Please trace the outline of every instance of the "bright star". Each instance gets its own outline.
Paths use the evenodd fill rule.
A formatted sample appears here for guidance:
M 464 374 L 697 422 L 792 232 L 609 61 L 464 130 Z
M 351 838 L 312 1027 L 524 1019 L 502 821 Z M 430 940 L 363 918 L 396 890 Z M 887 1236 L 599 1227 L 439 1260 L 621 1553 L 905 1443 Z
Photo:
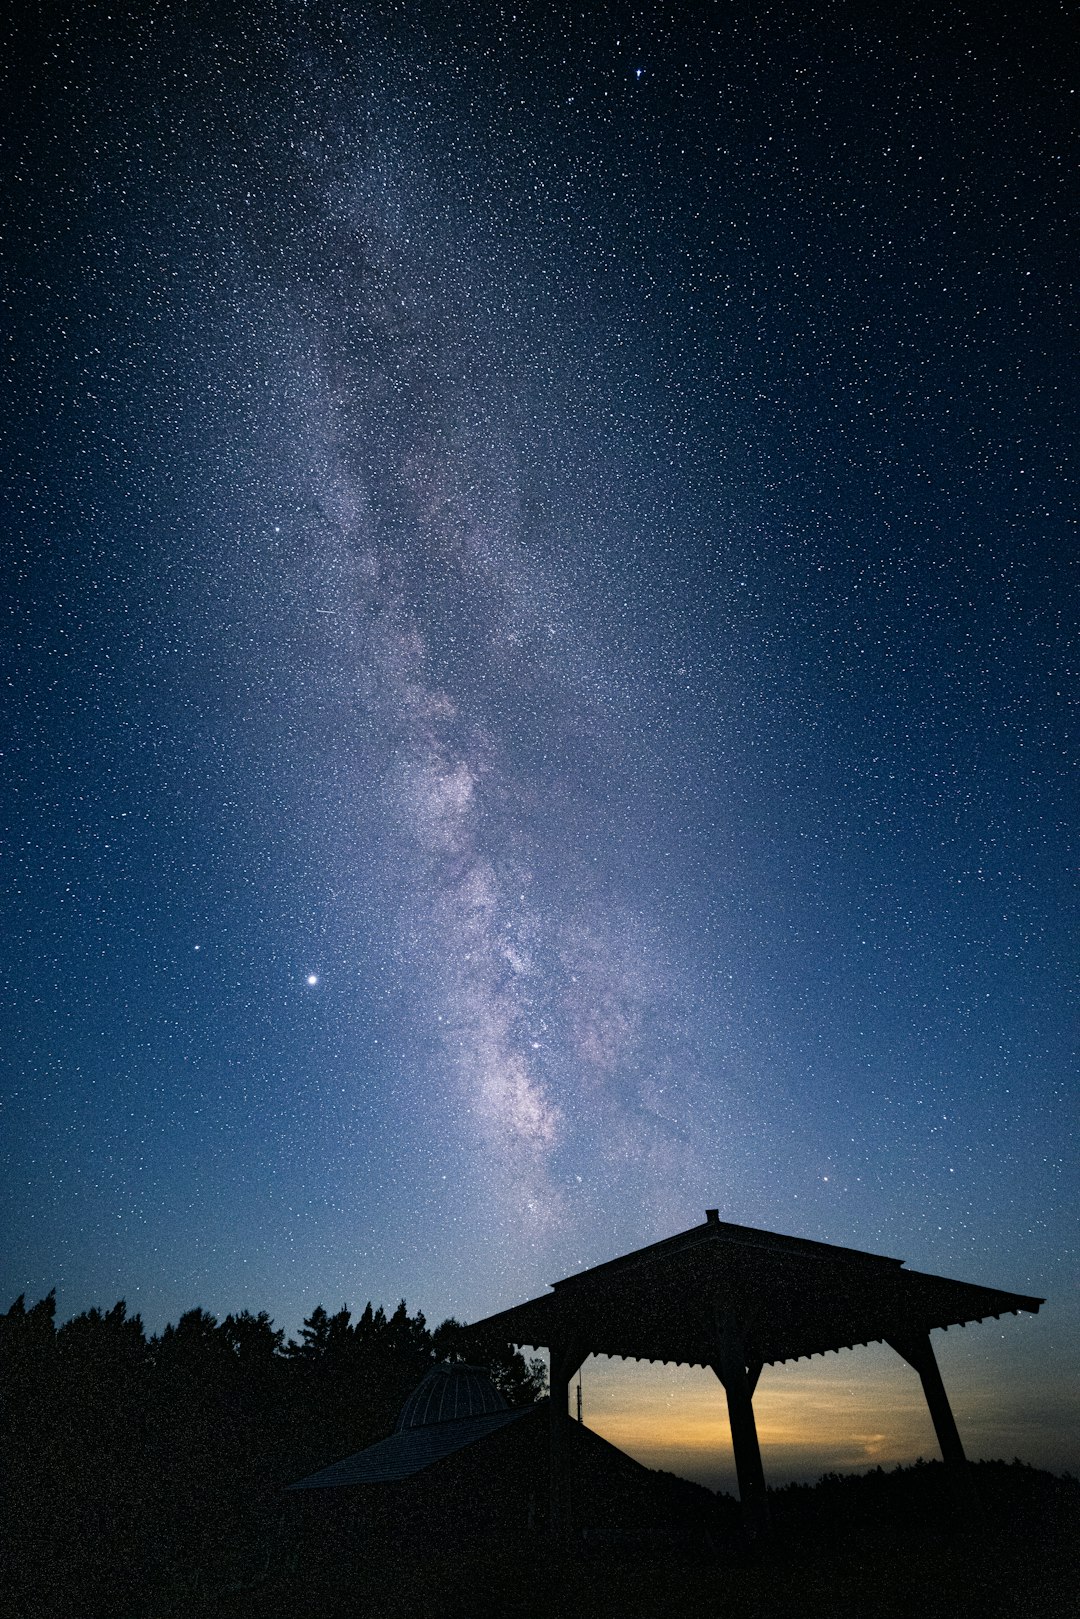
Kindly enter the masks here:
M 312 973 L 307 975 L 306 981 L 307 985 L 313 987 L 317 985 L 319 980 L 316 974 Z

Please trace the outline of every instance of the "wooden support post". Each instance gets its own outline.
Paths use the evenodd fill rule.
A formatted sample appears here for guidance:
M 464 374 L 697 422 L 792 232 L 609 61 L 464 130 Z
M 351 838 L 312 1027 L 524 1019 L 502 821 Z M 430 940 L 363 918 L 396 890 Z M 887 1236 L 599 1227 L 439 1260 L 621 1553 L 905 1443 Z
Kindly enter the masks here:
M 920 1378 L 944 1463 L 951 1468 L 965 1468 L 966 1458 L 928 1332 L 887 1339 L 897 1353 L 915 1369 Z
M 558 1538 L 565 1536 L 569 1528 L 569 1460 L 570 1418 L 568 1404 L 568 1393 L 570 1381 L 581 1366 L 588 1352 L 577 1339 L 549 1346 L 550 1485 L 549 1528 L 551 1535 Z
M 730 1322 L 718 1321 L 718 1346 L 716 1358 L 711 1362 L 712 1368 L 725 1389 L 742 1512 L 744 1529 L 751 1542 L 760 1542 L 768 1533 L 770 1525 L 767 1493 L 752 1403 L 753 1395 L 761 1369 L 761 1361 L 748 1364 L 741 1336 Z

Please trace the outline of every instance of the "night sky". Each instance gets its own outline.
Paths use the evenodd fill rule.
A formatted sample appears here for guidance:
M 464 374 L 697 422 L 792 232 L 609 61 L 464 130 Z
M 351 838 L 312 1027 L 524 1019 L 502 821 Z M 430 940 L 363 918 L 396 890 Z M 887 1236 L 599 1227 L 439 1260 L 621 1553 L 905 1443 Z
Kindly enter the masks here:
M 541 1291 L 550 1280 L 701 1221 L 708 1205 L 726 1219 L 897 1255 L 913 1266 L 1049 1298 L 1042 1315 L 953 1332 L 939 1353 L 970 1451 L 1076 1467 L 1065 1392 L 1077 1376 L 1073 806 L 1069 657 L 1075 644 L 1065 457 L 1070 415 L 1070 108 L 1058 7 L 729 7 L 313 4 L 43 6 L 4 51 L 9 119 L 3 484 L 5 553 L 0 1307 L 57 1286 L 59 1317 L 122 1297 L 156 1329 L 188 1307 L 267 1309 L 292 1332 L 315 1304 L 385 1302 L 468 1320 Z M 865 1400 L 874 1417 L 841 1464 L 905 1455 L 909 1369 L 861 1351 L 761 1380 L 766 1467 L 814 1404 L 818 1436 Z M 651 1405 L 693 1413 L 696 1384 L 589 1363 L 585 1408 L 624 1442 L 686 1461 L 705 1428 L 673 1438 Z

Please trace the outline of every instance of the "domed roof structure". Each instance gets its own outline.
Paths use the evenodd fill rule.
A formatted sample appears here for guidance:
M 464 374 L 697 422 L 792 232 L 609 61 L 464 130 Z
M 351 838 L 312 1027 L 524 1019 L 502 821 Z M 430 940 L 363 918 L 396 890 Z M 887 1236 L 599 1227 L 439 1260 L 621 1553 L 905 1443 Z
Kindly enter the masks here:
M 508 1410 L 507 1403 L 483 1368 L 466 1364 L 444 1362 L 433 1367 L 409 1396 L 402 1408 L 395 1431 L 399 1433 L 409 1429 L 458 1419 L 483 1416 Z
M 291 1490 L 322 1489 L 398 1481 L 410 1477 L 535 1410 L 536 1406 L 511 1409 L 483 1368 L 459 1363 L 441 1363 L 431 1368 L 404 1403 L 394 1431 L 388 1437 L 289 1486 Z

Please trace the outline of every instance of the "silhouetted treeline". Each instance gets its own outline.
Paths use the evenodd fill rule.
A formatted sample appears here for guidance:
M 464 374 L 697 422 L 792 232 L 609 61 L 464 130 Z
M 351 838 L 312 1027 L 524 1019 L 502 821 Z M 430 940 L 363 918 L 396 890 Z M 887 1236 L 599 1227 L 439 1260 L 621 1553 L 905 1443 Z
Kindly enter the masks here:
M 249 1578 L 272 1556 L 284 1485 L 389 1433 L 406 1395 L 436 1359 L 481 1359 L 511 1405 L 530 1403 L 542 1392 L 543 1368 L 504 1345 L 481 1343 L 452 1319 L 433 1330 L 402 1301 L 391 1315 L 369 1304 L 354 1322 L 347 1307 L 330 1316 L 320 1305 L 305 1321 L 298 1340 L 287 1341 L 265 1312 L 230 1314 L 221 1321 L 195 1308 L 153 1337 L 121 1302 L 105 1312 L 94 1308 L 57 1328 L 53 1294 L 27 1309 L 22 1297 L 0 1319 L 0 1559 L 0 1600 L 13 1613 L 125 1614 L 145 1611 L 148 1596 L 226 1586 Z

